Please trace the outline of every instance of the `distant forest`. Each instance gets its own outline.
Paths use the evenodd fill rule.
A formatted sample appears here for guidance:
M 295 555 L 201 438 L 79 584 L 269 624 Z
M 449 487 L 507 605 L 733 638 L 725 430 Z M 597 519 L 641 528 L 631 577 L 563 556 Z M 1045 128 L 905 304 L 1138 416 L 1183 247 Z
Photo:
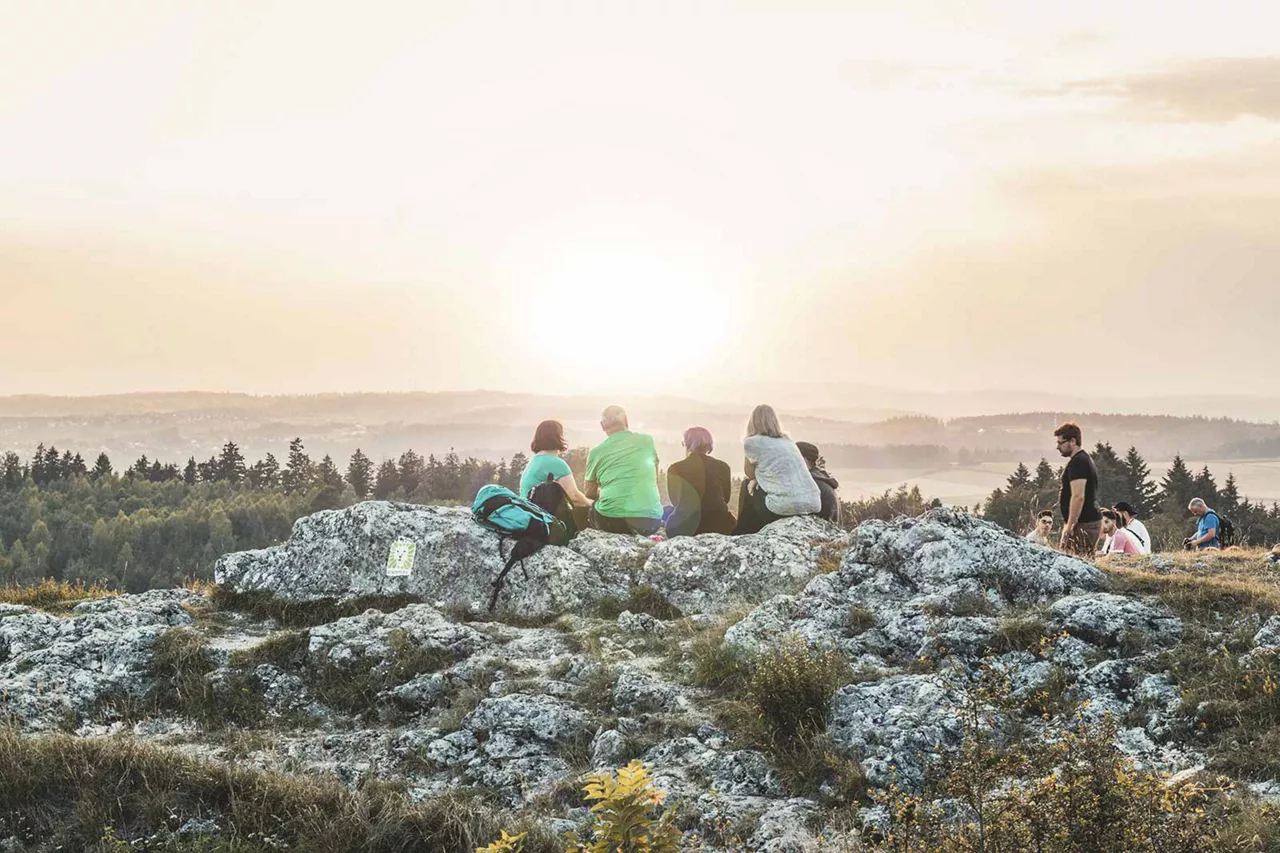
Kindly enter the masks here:
M 1269 507 L 1241 496 L 1232 473 L 1220 485 L 1207 465 L 1194 474 L 1179 455 L 1157 483 L 1144 459 L 1134 446 L 1121 457 L 1109 443 L 1099 442 L 1090 453 L 1099 474 L 1098 502 L 1105 508 L 1125 500 L 1134 506 L 1151 534 L 1155 550 L 1179 549 L 1183 539 L 1194 531 L 1195 524 L 1186 507 L 1192 498 L 1201 497 L 1208 505 L 1233 522 L 1240 545 L 1268 547 L 1280 541 L 1280 503 Z M 1010 476 L 1005 487 L 995 489 L 982 506 L 982 516 L 1020 534 L 1030 529 L 1035 515 L 1042 509 L 1053 509 L 1059 526 L 1061 522 L 1058 499 L 1062 466 L 1054 467 L 1043 457 L 1034 471 L 1021 463 Z
M 291 442 L 282 464 L 272 453 L 250 465 L 233 441 L 204 462 L 190 457 L 183 466 L 142 456 L 120 471 L 104 452 L 90 463 L 79 454 L 40 445 L 29 461 L 10 451 L 0 461 L 0 584 L 28 584 L 44 578 L 102 584 L 133 592 L 176 585 L 189 578 L 211 579 L 213 563 L 224 553 L 266 547 L 286 540 L 296 519 L 318 511 L 344 507 L 369 498 L 428 504 L 468 504 L 481 485 L 496 481 L 515 490 L 528 459 L 522 452 L 496 462 L 453 454 L 422 456 L 411 450 L 377 464 L 358 449 L 342 468 L 328 455 L 313 461 L 300 438 Z M 1184 507 L 1192 496 L 1199 496 L 1231 518 L 1248 544 L 1263 545 L 1280 541 L 1280 505 L 1267 508 L 1241 498 L 1230 474 L 1220 488 L 1208 468 L 1193 474 L 1179 457 L 1159 484 L 1153 480 L 1144 460 L 1133 448 L 1122 458 L 1103 442 L 1092 451 L 1101 477 L 1100 499 L 1107 505 L 1125 499 L 1140 507 L 1159 548 L 1175 548 L 1192 527 Z M 1023 465 L 975 511 L 1015 532 L 1023 532 L 1038 508 L 1056 508 L 1059 469 L 1042 460 L 1034 472 Z M 851 527 L 867 519 L 914 515 L 941 503 L 905 486 L 874 498 L 843 503 L 844 523 Z M 828 461 L 837 466 L 901 465 L 896 449 L 831 446 Z M 948 450 L 911 448 L 912 457 L 945 468 Z M 581 481 L 588 449 L 576 446 L 564 455 Z

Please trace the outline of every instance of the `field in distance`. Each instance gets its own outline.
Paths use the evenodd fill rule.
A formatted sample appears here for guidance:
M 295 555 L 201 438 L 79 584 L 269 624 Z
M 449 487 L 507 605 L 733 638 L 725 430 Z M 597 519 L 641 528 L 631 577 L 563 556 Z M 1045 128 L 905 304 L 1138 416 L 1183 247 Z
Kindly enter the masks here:
M 1018 461 L 1004 461 L 932 469 L 908 468 L 834 468 L 831 473 L 840 481 L 840 494 L 843 499 L 850 500 L 875 496 L 904 484 L 918 487 L 926 497 L 937 497 L 946 505 L 971 506 L 986 499 L 995 488 L 1003 487 Z M 1228 473 L 1234 473 L 1241 495 L 1255 502 L 1280 502 L 1280 457 L 1251 459 L 1187 459 L 1187 465 L 1195 473 L 1207 465 L 1221 487 Z M 1147 461 L 1153 478 L 1157 483 L 1172 464 L 1172 460 Z M 1022 459 L 1033 471 L 1040 459 L 1036 457 Z M 1049 459 L 1056 469 L 1061 459 Z

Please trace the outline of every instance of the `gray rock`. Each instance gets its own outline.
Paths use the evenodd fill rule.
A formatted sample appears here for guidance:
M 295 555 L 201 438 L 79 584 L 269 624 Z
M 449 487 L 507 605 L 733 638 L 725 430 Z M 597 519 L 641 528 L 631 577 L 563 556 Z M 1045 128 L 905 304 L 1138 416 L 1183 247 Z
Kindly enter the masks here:
M 1158 645 L 1167 645 L 1176 642 L 1182 632 L 1182 622 L 1163 605 L 1156 607 L 1134 599 L 1107 593 L 1097 592 L 1063 597 L 1052 605 L 1051 612 L 1055 626 L 1091 643 L 1113 647 L 1119 645 L 1122 640 L 1148 642 Z
M 808 824 L 819 812 L 819 807 L 814 801 L 802 798 L 794 798 L 775 803 L 757 819 L 756 830 L 749 839 L 749 849 L 770 853 L 816 853 L 820 850 L 818 841 L 808 829 Z
M 752 653 L 792 632 L 817 645 L 842 649 L 854 660 L 865 656 L 904 663 L 920 657 L 936 657 L 942 649 L 961 655 L 976 655 L 997 627 L 994 617 L 1068 593 L 1102 588 L 1103 574 L 1090 564 L 1026 542 L 989 523 L 955 511 L 938 509 L 917 518 L 866 522 L 851 534 L 849 548 L 837 572 L 815 576 L 798 596 L 781 596 L 763 604 L 727 632 L 725 642 Z
M 394 655 L 393 642 L 407 643 L 407 651 L 438 656 L 444 668 L 463 660 L 493 644 L 484 634 L 473 628 L 452 622 L 430 605 L 420 604 L 389 613 L 373 610 L 311 629 L 307 653 L 309 666 L 329 666 L 348 671 L 389 666 Z
M 821 547 L 845 542 L 845 534 L 833 525 L 811 517 L 795 517 L 773 522 L 756 534 L 734 537 L 711 534 L 667 540 L 653 548 L 638 577 L 639 583 L 651 586 L 684 613 L 722 613 L 749 604 L 757 604 L 775 595 L 798 591 L 818 570 Z
M 484 699 L 463 721 L 463 726 L 471 731 L 514 736 L 521 740 L 533 740 L 552 745 L 566 743 L 582 736 L 589 722 L 586 714 L 571 703 L 550 697 L 525 694 L 511 694 L 506 696 Z
M 1280 647 L 1280 616 L 1272 615 L 1253 638 L 1253 642 L 1256 647 L 1265 648 L 1275 648 Z
M 668 627 L 666 623 L 647 613 L 633 613 L 624 610 L 618 617 L 617 622 L 618 629 L 623 633 L 636 635 L 665 636 L 668 632 Z
M 594 769 L 615 768 L 620 765 L 627 748 L 627 738 L 616 730 L 610 729 L 599 732 L 591 742 L 591 764 Z
M 677 686 L 657 681 L 635 667 L 624 666 L 619 671 L 613 694 L 613 704 L 619 712 L 631 715 L 647 712 L 674 711 L 681 707 L 681 689 Z
M 846 754 L 860 762 L 871 784 L 881 787 L 894 783 L 907 790 L 920 790 L 926 764 L 943 753 L 958 747 L 964 737 L 964 723 L 960 715 L 962 697 L 957 689 L 944 678 L 934 675 L 900 675 L 874 682 L 847 686 L 838 691 L 833 701 L 828 729 L 830 737 Z
M 413 594 L 441 607 L 458 607 L 481 611 L 487 606 L 493 580 L 502 568 L 497 536 L 474 523 L 467 507 L 431 507 L 371 501 L 340 510 L 322 512 L 298 520 L 287 543 L 270 549 L 227 554 L 215 565 L 215 581 L 242 591 L 266 590 L 279 597 L 302 601 L 331 597 L 342 599 L 365 595 Z M 629 579 L 625 573 L 595 565 L 586 556 L 567 548 L 548 547 L 525 561 L 528 579 L 518 567 L 510 575 L 499 604 L 503 611 L 529 619 L 585 610 L 606 596 L 625 597 Z M 388 576 L 388 561 L 392 545 L 400 540 L 415 543 L 415 558 L 409 576 Z
M 123 595 L 79 604 L 67 618 L 36 611 L 0 619 L 0 690 L 4 713 L 32 732 L 63 727 L 82 720 L 105 700 L 142 697 L 149 689 L 152 648 L 157 637 L 171 628 L 191 626 L 193 619 L 182 605 L 203 598 L 187 590 L 158 590 L 139 595 Z

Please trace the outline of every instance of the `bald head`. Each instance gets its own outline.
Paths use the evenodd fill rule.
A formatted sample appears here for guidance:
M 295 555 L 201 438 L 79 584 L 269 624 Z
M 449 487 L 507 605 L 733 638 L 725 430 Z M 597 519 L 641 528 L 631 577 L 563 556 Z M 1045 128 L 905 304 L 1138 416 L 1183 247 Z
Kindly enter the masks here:
M 1189 511 L 1197 517 L 1202 516 L 1208 511 L 1207 505 L 1203 499 L 1197 497 L 1192 499 L 1188 506 Z
M 603 410 L 601 417 L 601 427 L 607 435 L 611 435 L 617 432 L 623 431 L 628 429 L 628 422 L 627 415 L 623 407 L 615 405 L 610 405 Z

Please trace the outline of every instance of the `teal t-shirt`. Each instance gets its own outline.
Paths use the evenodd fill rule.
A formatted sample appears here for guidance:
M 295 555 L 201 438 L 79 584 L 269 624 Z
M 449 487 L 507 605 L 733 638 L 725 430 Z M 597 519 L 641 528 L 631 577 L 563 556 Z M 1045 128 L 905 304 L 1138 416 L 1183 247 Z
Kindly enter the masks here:
M 520 497 L 528 498 L 532 490 L 538 485 L 546 481 L 549 473 L 556 481 L 572 473 L 569 464 L 557 455 L 546 453 L 539 453 L 532 456 L 521 477 L 519 488 Z
M 602 443 L 590 451 L 586 469 L 586 480 L 596 482 L 599 487 L 599 496 L 594 507 L 599 514 L 611 518 L 633 518 L 662 519 L 663 511 L 657 484 L 656 468 L 658 459 L 655 443 L 650 435 L 622 430 L 609 436 Z

